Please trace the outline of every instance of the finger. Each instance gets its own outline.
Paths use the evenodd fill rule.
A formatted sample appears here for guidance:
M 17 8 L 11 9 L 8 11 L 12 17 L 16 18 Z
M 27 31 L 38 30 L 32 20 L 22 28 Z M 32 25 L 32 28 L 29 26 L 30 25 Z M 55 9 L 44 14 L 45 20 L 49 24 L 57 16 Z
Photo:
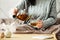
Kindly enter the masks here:
M 42 28 L 42 24 L 38 24 L 36 25 L 38 28 Z
M 18 11 L 17 7 L 16 9 L 15 7 L 13 12 L 16 16 L 18 12 Z

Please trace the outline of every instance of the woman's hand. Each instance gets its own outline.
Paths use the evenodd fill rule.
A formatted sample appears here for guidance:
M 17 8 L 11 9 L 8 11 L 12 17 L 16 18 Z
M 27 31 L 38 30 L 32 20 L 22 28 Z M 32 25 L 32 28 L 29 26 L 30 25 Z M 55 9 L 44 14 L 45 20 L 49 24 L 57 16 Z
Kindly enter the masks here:
M 40 20 L 38 21 L 36 26 L 38 27 L 36 28 L 42 28 L 43 27 L 43 23 L 42 20 Z
M 17 7 L 16 9 L 15 7 L 13 10 L 13 18 L 16 18 L 18 11 Z
M 13 11 L 14 14 L 12 15 L 17 15 L 18 11 L 17 7 L 16 9 L 15 7 Z

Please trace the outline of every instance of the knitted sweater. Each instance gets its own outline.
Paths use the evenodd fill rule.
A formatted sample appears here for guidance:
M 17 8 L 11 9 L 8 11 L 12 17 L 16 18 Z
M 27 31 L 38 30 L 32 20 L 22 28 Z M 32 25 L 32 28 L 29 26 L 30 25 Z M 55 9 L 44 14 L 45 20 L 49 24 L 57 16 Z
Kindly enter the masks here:
M 56 7 L 56 0 L 36 0 L 36 5 L 32 6 L 34 5 L 30 5 L 28 8 L 28 14 L 33 16 L 35 19 L 36 20 L 42 20 L 43 22 L 43 27 L 48 27 L 54 24 L 55 24 L 56 20 L 56 14 L 57 16 Z M 25 0 L 22 0 L 16 7 L 19 11 L 23 10 L 24 4 L 25 4 Z M 34 21 L 34 20 L 33 19 L 33 21 Z

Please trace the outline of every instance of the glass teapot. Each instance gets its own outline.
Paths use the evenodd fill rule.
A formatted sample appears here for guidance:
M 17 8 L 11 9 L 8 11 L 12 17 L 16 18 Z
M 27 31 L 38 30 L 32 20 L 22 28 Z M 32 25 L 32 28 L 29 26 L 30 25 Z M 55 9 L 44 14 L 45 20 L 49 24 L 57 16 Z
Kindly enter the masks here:
M 25 22 L 26 24 L 28 22 L 31 17 L 31 16 L 28 15 L 25 9 L 24 8 L 23 12 L 22 12 L 15 17 L 20 20 Z
M 25 21 L 29 19 L 29 15 L 27 13 L 25 9 L 24 8 L 23 12 L 20 13 L 22 14 L 18 14 L 17 17 L 19 20 Z

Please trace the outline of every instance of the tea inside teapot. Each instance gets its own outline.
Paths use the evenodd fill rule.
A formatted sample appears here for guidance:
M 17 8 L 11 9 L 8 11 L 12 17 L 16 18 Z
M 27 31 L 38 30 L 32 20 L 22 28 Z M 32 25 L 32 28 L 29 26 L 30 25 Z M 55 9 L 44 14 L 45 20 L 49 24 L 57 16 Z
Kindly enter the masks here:
M 17 17 L 19 20 L 26 21 L 29 16 L 25 13 L 21 14 L 20 13 Z
M 21 10 L 21 14 L 17 15 L 17 18 L 20 20 L 25 21 L 29 20 L 31 16 L 30 17 L 26 11 L 26 10 L 25 8 L 22 12 Z

